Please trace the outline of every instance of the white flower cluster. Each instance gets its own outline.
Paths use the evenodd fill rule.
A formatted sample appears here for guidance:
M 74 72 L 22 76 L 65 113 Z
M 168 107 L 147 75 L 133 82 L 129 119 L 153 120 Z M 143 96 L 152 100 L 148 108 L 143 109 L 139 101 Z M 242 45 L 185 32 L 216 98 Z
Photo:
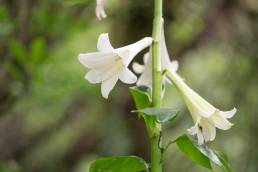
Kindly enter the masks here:
M 124 83 L 131 84 L 151 86 L 152 82 L 152 64 L 151 51 L 145 54 L 143 59 L 144 63 L 143 65 L 135 62 L 133 64 L 133 70 L 140 75 L 139 80 L 133 72 L 127 68 L 137 54 L 144 49 L 151 46 L 152 42 L 152 37 L 146 37 L 132 44 L 119 48 L 113 48 L 110 42 L 108 34 L 104 33 L 99 35 L 97 46 L 98 52 L 79 54 L 78 58 L 81 64 L 90 69 L 90 71 L 86 74 L 85 79 L 94 84 L 101 83 L 101 93 L 104 98 L 108 98 L 109 94 L 114 87 L 118 80 L 120 80 Z M 177 71 L 179 65 L 177 61 L 170 61 L 165 41 L 164 32 L 164 27 L 162 27 L 161 39 L 160 41 L 161 63 L 162 70 L 167 70 L 166 75 L 163 76 L 163 82 L 167 82 L 170 84 L 174 84 L 179 92 L 182 96 L 189 110 L 195 124 L 187 131 L 192 135 L 197 135 L 198 140 L 198 144 L 202 144 L 206 142 L 214 140 L 216 135 L 216 128 L 224 130 L 230 129 L 233 124 L 228 121 L 229 118 L 233 117 L 237 110 L 234 108 L 230 111 L 221 111 L 213 106 L 190 88 L 178 74 Z M 96 14 L 99 19 L 105 18 L 106 16 L 104 9 L 104 0 L 97 0 Z

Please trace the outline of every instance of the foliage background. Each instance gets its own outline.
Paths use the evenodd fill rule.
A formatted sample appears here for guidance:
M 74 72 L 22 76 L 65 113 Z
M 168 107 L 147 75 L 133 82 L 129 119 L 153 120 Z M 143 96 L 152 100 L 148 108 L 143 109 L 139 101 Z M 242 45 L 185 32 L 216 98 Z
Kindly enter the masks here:
M 109 32 L 114 47 L 122 46 L 135 41 L 145 36 L 150 36 L 152 28 L 153 1 L 127 0 L 108 0 L 106 5 L 107 19 L 99 22 L 94 15 L 95 0 L 0 0 L 0 172 L 80 172 L 87 171 L 88 162 L 100 156 L 133 154 L 141 156 L 145 159 L 149 160 L 148 141 L 143 121 L 129 111 L 135 108 L 126 85 L 118 84 L 108 100 L 101 98 L 99 85 L 92 85 L 83 79 L 87 70 L 78 63 L 77 56 L 79 52 L 95 51 L 97 38 L 100 33 Z M 258 114 L 258 4 L 257 0 L 197 0 L 193 1 L 185 0 L 164 0 L 164 11 L 166 38 L 171 57 L 180 61 L 180 72 L 185 78 L 187 83 L 199 93 L 220 109 L 229 110 L 234 106 L 238 108 L 238 113 L 232 120 L 234 126 L 229 132 L 219 131 L 216 140 L 211 143 L 211 147 L 227 152 L 234 171 L 241 172 L 258 172 L 257 162 L 258 156 L 257 146 Z M 165 139 L 174 138 L 192 125 L 192 121 L 186 108 L 173 86 L 167 88 L 167 94 L 164 101 L 164 106 L 179 107 L 181 112 L 179 118 L 172 124 L 166 124 L 164 131 Z M 165 171 L 184 171 L 201 172 L 207 170 L 187 160 L 175 147 L 171 147 L 165 157 Z M 136 59 L 141 62 L 143 52 Z

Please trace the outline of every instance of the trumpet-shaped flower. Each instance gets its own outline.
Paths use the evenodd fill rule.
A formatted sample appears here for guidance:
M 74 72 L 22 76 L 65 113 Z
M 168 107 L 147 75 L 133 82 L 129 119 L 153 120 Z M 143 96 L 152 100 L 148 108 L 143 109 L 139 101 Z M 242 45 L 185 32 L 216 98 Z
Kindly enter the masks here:
M 144 55 L 143 61 L 144 63 L 143 65 L 136 62 L 134 62 L 132 67 L 135 72 L 136 73 L 141 74 L 137 82 L 137 85 L 145 85 L 150 86 L 152 83 L 152 67 L 151 48 L 150 51 Z M 164 26 L 162 25 L 161 39 L 160 44 L 161 60 L 161 64 L 162 70 L 169 68 L 177 70 L 178 65 L 177 61 L 175 61 L 171 62 L 169 56 L 166 45 L 164 31 Z M 170 83 L 170 82 L 164 75 L 163 81 L 166 81 Z
M 120 48 L 114 49 L 109 41 L 109 37 L 107 33 L 99 35 L 98 41 L 97 48 L 99 52 L 88 53 L 84 54 L 79 54 L 78 58 L 81 64 L 90 69 L 90 71 L 86 74 L 85 78 L 91 83 L 95 84 L 96 83 L 101 83 L 101 93 L 104 98 L 108 98 L 109 93 L 113 88 L 118 80 L 119 78 L 123 82 L 129 84 L 135 83 L 137 81 L 137 77 L 128 69 L 128 66 L 132 60 L 140 51 L 149 46 L 152 42 L 152 38 L 146 37 L 135 43 Z
M 176 72 L 176 70 L 172 69 L 168 69 L 167 75 L 175 85 L 181 94 L 188 108 L 195 123 L 195 124 L 192 128 L 188 129 L 189 134 L 193 135 L 197 135 L 198 140 L 198 144 L 202 144 L 205 142 L 214 140 L 216 135 L 216 128 L 224 130 L 226 130 L 230 129 L 233 124 L 228 121 L 227 119 L 233 117 L 237 110 L 234 107 L 232 110 L 228 111 L 222 111 L 216 108 L 204 99 L 190 88 Z
M 98 19 L 101 20 L 107 17 L 106 12 L 105 14 L 104 6 L 105 0 L 96 0 L 96 7 L 95 12 Z

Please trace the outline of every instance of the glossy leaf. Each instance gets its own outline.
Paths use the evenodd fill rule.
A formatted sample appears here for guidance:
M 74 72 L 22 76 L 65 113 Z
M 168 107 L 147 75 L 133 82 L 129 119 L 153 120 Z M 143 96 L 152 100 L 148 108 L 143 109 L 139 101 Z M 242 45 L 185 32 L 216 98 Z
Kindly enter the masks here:
M 154 116 L 156 117 L 156 121 L 160 123 L 165 123 L 163 122 L 172 121 L 177 115 L 178 113 L 179 112 L 173 109 L 167 108 L 145 108 L 143 109 L 137 110 L 136 112 L 144 113 L 146 115 L 150 116 Z
M 116 157 L 112 157 L 100 158 L 95 161 L 90 165 L 89 172 L 135 172 L 148 171 L 148 165 L 142 158 L 134 156 L 118 156 Z

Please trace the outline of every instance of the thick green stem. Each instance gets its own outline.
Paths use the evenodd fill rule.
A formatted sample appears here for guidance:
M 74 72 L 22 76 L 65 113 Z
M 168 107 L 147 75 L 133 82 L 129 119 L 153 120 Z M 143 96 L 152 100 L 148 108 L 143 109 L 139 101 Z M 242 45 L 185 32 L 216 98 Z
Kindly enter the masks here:
M 162 172 L 162 153 L 160 147 L 159 149 L 160 139 L 159 137 L 154 137 L 152 138 L 151 139 L 151 172 Z
M 154 5 L 155 9 L 154 10 L 153 33 L 152 54 L 152 103 L 153 107 L 157 107 L 157 108 L 161 106 L 161 99 L 162 75 L 161 60 L 160 43 L 162 24 L 162 0 L 154 0 L 155 4 Z M 162 152 L 159 145 L 160 145 L 161 131 L 161 125 L 154 121 L 153 122 L 152 129 L 152 133 L 150 134 L 151 144 L 151 172 L 162 172 Z
M 161 103 L 161 86 L 162 74 L 160 48 L 160 43 L 162 24 L 162 0 L 155 0 L 155 13 L 153 25 L 153 35 L 152 54 L 152 71 L 153 89 L 152 100 L 153 106 L 158 107 L 160 107 Z

